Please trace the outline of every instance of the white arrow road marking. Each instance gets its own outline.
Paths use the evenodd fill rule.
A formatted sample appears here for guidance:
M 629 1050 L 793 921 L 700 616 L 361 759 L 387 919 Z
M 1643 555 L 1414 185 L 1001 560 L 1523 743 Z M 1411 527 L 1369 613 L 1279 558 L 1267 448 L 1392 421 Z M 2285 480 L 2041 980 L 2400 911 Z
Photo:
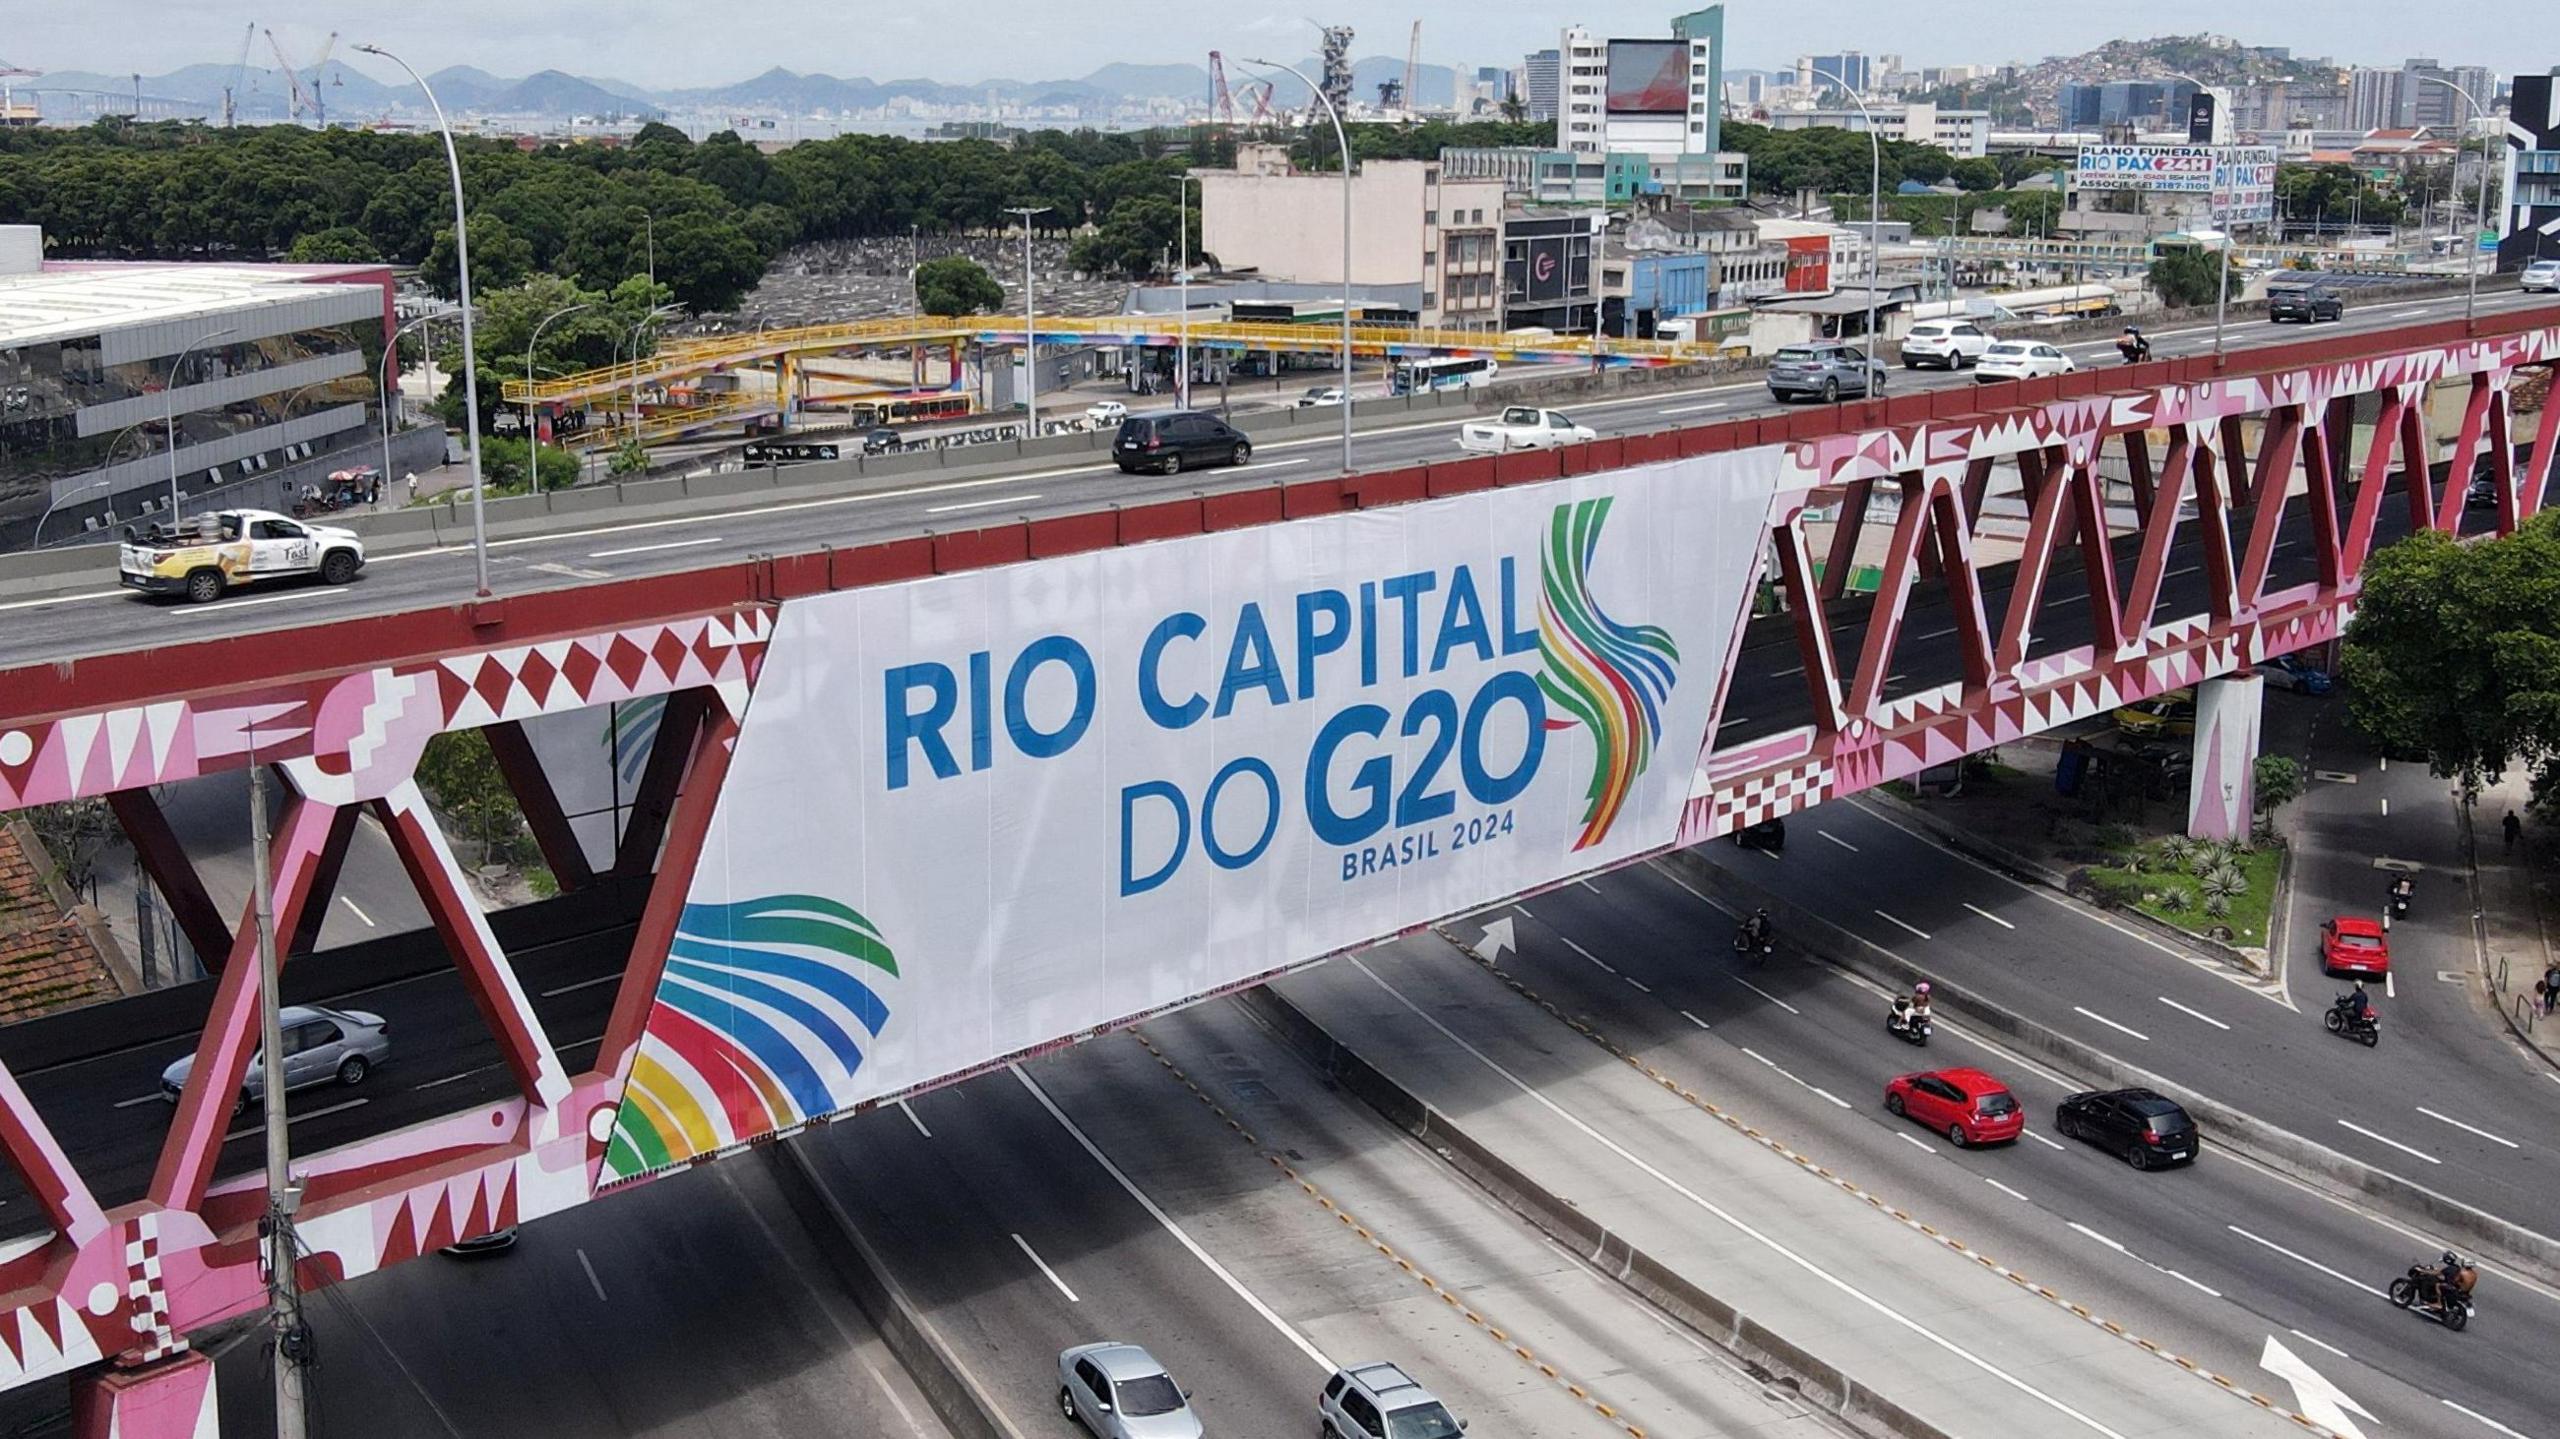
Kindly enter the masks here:
M 1497 961 L 1505 951 L 1516 951 L 1514 925 L 1512 919 L 1506 915 L 1486 925 L 1483 929 L 1479 944 L 1490 961 Z
M 2361 1432 L 2347 1416 L 2351 1413 L 2371 1421 L 2376 1417 L 2270 1335 L 2261 1358 L 2261 1368 L 2292 1385 L 2300 1413 L 2343 1439 L 2365 1439 Z

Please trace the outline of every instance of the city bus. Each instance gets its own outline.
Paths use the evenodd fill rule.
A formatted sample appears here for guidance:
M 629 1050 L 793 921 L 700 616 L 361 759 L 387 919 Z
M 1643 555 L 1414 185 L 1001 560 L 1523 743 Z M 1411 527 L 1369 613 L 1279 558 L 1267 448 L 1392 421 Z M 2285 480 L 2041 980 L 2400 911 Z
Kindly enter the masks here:
M 1390 375 L 1390 395 L 1405 395 L 1429 391 L 1484 387 L 1498 376 L 1499 366 L 1493 359 L 1479 356 L 1398 360 Z

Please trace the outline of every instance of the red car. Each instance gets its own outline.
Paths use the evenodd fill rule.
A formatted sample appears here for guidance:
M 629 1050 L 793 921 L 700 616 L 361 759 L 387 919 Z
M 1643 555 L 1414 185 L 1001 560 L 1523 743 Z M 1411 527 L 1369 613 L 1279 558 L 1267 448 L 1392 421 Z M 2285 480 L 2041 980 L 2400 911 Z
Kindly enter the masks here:
M 1890 1113 L 1909 1117 L 1943 1134 L 1957 1146 L 2014 1141 L 2022 1134 L 2026 1121 L 2023 1109 L 2003 1084 L 1983 1071 L 1971 1068 L 1951 1068 L 1903 1075 L 1888 1081 L 1884 1103 Z
M 2331 974 L 2383 976 L 2389 971 L 2389 952 L 2384 929 L 2377 920 L 2351 916 L 2339 916 L 2324 923 L 2321 930 L 2321 952 L 2324 969 Z

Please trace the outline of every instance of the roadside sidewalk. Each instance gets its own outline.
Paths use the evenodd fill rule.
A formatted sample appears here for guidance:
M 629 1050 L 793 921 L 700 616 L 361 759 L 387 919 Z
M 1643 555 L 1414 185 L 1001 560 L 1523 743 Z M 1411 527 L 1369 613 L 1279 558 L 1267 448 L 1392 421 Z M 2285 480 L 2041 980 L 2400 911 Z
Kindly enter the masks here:
M 2520 773 L 2484 789 L 2470 816 L 2472 860 L 2489 996 L 2511 1034 L 2555 1068 L 2560 1068 L 2560 1014 L 2542 1016 L 2534 1013 L 2535 983 L 2560 954 L 2551 943 L 2551 919 L 2560 902 L 2554 890 L 2554 871 L 2547 861 L 2555 840 L 2527 825 L 2523 839 L 2510 850 L 2502 838 L 2502 817 L 2509 812 L 2527 814 L 2528 787 Z

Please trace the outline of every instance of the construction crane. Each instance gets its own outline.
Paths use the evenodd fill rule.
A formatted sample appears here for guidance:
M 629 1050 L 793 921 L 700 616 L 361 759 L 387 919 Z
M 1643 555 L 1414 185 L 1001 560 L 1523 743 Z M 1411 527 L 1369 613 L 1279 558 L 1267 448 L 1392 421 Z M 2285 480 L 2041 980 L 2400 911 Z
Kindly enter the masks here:
M 1347 114 L 1353 86 L 1353 71 L 1348 52 L 1355 33 L 1350 26 L 1328 26 L 1310 20 L 1321 32 L 1319 88 L 1337 114 Z M 1321 118 L 1324 112 L 1322 104 L 1310 96 L 1309 107 L 1310 124 Z
M 325 129 L 326 113 L 320 77 L 339 37 L 335 30 L 329 34 L 312 65 L 312 85 L 306 89 L 296 68 L 286 55 L 271 28 L 263 31 L 287 79 L 291 97 L 290 110 L 292 118 L 299 120 L 307 110 L 312 116 L 316 125 Z
M 1219 124 L 1231 126 L 1235 120 L 1235 106 L 1224 69 L 1221 52 L 1212 49 L 1209 53 L 1209 72 L 1211 80 L 1211 100 L 1212 118 Z
M 1247 90 L 1253 94 L 1253 103 L 1249 123 L 1258 128 L 1272 122 L 1271 101 L 1275 86 L 1273 82 L 1266 80 L 1248 83 Z
M 236 124 L 237 96 L 245 81 L 248 62 L 258 30 L 256 22 L 248 22 L 240 50 L 228 83 L 224 87 L 222 105 L 222 124 L 226 129 Z
M 4 60 L 0 60 L 0 124 L 15 123 L 15 111 L 13 87 L 9 82 L 16 78 L 36 78 L 44 72 L 37 70 L 17 67 Z
M 1409 42 L 1408 54 L 1402 80 L 1401 94 L 1405 108 L 1409 114 L 1419 110 L 1419 63 L 1422 23 L 1418 18 L 1412 26 Z

